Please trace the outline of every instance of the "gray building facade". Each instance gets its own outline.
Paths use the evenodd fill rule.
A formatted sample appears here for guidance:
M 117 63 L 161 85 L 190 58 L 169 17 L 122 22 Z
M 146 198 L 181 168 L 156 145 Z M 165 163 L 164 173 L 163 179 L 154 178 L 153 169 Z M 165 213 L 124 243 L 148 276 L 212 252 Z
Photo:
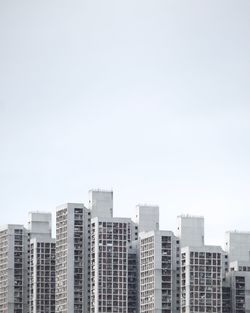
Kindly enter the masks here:
M 153 231 L 145 233 L 140 233 L 140 313 L 166 313 L 179 312 L 180 307 L 179 304 L 179 281 L 178 277 L 179 269 L 179 241 L 171 231 Z
M 23 225 L 8 225 L 1 227 L 0 232 L 0 312 L 5 313 L 26 313 L 28 310 L 28 296 L 27 292 L 28 288 L 27 255 L 28 249 L 28 235 L 26 230 Z

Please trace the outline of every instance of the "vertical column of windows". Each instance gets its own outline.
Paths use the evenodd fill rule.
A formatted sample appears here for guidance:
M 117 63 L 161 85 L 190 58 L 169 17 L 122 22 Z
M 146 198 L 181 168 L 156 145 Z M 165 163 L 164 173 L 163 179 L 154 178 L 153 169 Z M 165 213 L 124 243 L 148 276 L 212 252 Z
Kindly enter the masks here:
M 14 232 L 14 313 L 21 313 L 23 312 L 24 290 L 24 275 L 23 271 L 24 265 L 23 255 L 24 251 L 23 238 L 24 234 L 22 229 L 15 229 Z
M 128 284 L 128 245 L 131 239 L 131 231 L 129 223 L 113 222 L 98 222 L 98 224 L 93 223 L 92 228 L 91 261 L 92 280 L 91 289 L 91 302 L 92 312 L 95 312 L 95 303 L 98 302 L 98 312 L 118 312 L 123 313 L 127 312 L 127 300 L 128 292 L 127 288 Z M 94 277 L 97 277 L 98 282 L 98 286 L 95 286 L 95 282 Z M 98 227 L 98 239 L 96 235 L 96 227 Z M 98 246 L 98 251 L 94 251 L 96 246 Z M 98 260 L 94 259 L 98 255 Z M 98 289 L 98 293 L 94 291 Z M 98 299 L 94 298 L 98 295 Z M 97 268 L 96 264 L 98 264 L 98 268 Z
M 29 291 L 29 310 L 30 312 L 34 312 L 34 288 L 35 290 L 34 281 L 34 252 L 35 250 L 34 243 L 31 243 L 29 246 L 29 262 L 28 260 L 29 266 L 29 279 L 28 283 Z
M 238 313 L 245 313 L 245 306 L 246 302 L 245 295 L 245 277 L 243 276 L 236 276 L 235 279 L 235 312 Z
M 8 306 L 8 230 L 4 230 L 0 232 L 0 278 L 1 276 L 0 283 L 0 312 L 7 312 Z
M 137 271 L 137 258 L 136 253 L 132 253 L 131 251 L 128 256 L 128 313 L 136 313 L 137 311 L 137 276 L 138 278 Z
M 91 225 L 91 251 L 90 256 L 91 262 L 90 267 L 91 281 L 90 290 L 91 294 L 90 297 L 90 301 L 91 313 L 94 313 L 95 311 L 96 290 L 95 280 L 96 270 L 96 262 L 95 249 L 96 231 L 96 225 L 97 224 L 93 223 Z
M 186 304 L 187 306 L 186 299 L 186 294 L 187 292 L 186 287 L 187 289 L 186 283 L 187 265 L 187 255 L 186 253 L 182 253 L 181 256 L 181 311 L 184 313 L 186 312 Z
M 75 208 L 74 211 L 74 312 L 77 313 L 82 313 L 82 309 L 83 303 L 82 301 L 83 297 L 83 268 L 84 264 L 83 253 L 84 244 L 83 240 L 84 240 L 83 232 L 84 224 L 83 226 L 84 214 L 83 209 L 79 208 Z
M 171 313 L 172 303 L 172 243 L 171 236 L 162 236 L 162 244 L 161 248 L 162 262 L 162 313 Z
M 56 212 L 56 248 L 56 312 L 61 313 L 67 313 L 67 208 L 61 210 Z
M 36 311 L 38 312 L 55 313 L 55 244 L 47 242 L 37 242 L 36 255 L 37 262 L 36 267 L 36 286 L 33 287 L 36 288 Z
M 189 258 L 190 265 L 187 265 L 186 260 L 186 255 L 184 252 L 182 255 L 182 312 L 187 312 L 187 306 L 189 306 L 190 312 L 221 312 L 222 304 L 221 302 L 222 298 L 222 293 L 221 262 L 222 262 L 221 253 L 201 252 L 190 252 Z M 189 289 L 189 303 L 186 303 L 186 293 Z M 189 277 L 187 280 L 186 272 Z
M 154 236 L 152 236 L 147 238 L 141 239 L 140 246 L 140 251 L 141 255 L 140 260 L 140 289 L 141 299 L 140 301 L 141 313 L 154 313 L 154 287 L 155 289 L 154 280 L 154 256 L 155 252 L 154 241 Z

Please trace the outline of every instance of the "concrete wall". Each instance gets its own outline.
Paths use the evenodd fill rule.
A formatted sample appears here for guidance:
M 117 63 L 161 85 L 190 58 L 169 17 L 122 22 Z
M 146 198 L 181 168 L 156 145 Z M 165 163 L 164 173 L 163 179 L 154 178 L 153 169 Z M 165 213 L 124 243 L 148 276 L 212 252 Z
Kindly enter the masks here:
M 236 232 L 226 232 L 225 237 L 225 249 L 228 253 L 230 262 L 237 261 L 246 261 L 246 262 L 250 261 L 250 233 L 248 232 L 238 232 L 234 231 Z
M 181 248 L 182 247 L 191 246 L 195 247 L 199 247 L 204 245 L 204 217 L 199 217 L 186 215 L 182 215 L 177 217 L 177 235 L 180 239 Z
M 137 205 L 136 208 L 136 212 L 135 217 L 133 220 L 138 226 L 139 233 L 140 232 L 148 232 L 154 230 L 159 230 L 159 207 L 157 206 L 141 205 Z
M 97 217 L 105 217 L 110 218 L 108 217 L 113 217 L 113 191 L 95 190 L 90 190 L 89 193 L 89 209 L 91 210 L 91 214 L 92 218 Z

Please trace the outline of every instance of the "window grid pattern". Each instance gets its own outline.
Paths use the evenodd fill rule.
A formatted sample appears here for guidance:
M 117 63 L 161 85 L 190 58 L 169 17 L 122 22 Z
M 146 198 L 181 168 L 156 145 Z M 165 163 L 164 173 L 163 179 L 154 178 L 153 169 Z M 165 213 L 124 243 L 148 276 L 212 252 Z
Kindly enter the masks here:
M 9 231 L 5 230 L 0 232 L 0 278 L 1 276 L 0 283 L 0 312 L 7 312 L 8 308 L 8 232 Z
M 245 313 L 245 307 L 246 303 L 245 294 L 246 290 L 245 289 L 245 277 L 243 276 L 236 276 L 235 279 L 235 300 L 234 298 L 235 306 L 235 313 Z
M 112 312 L 127 313 L 128 309 L 128 303 L 127 299 L 128 295 L 128 247 L 131 240 L 131 227 L 130 223 L 118 222 L 98 222 L 92 223 L 91 236 L 91 312 Z
M 67 208 L 61 210 L 56 212 L 56 312 L 67 313 Z
M 155 286 L 154 263 L 155 257 L 154 259 L 155 252 L 154 235 L 140 240 L 140 296 L 140 305 L 141 313 L 154 313 L 154 305 L 155 299 L 154 292 Z
M 171 236 L 162 236 L 161 253 L 162 257 L 162 313 L 171 313 L 172 305 L 172 240 Z
M 182 274 L 181 284 L 182 312 L 221 312 L 222 308 L 222 257 L 221 253 L 201 252 L 190 252 L 188 256 L 187 253 L 182 253 Z M 187 302 L 187 295 L 189 295 L 189 302 Z M 189 265 L 187 262 L 189 257 Z
M 138 278 L 137 271 L 137 257 L 136 253 L 129 253 L 128 258 L 128 313 L 136 313 L 137 311 L 137 276 Z
M 34 312 L 55 313 L 55 243 L 51 242 L 34 242 L 30 244 L 30 265 L 29 286 L 30 312 Z

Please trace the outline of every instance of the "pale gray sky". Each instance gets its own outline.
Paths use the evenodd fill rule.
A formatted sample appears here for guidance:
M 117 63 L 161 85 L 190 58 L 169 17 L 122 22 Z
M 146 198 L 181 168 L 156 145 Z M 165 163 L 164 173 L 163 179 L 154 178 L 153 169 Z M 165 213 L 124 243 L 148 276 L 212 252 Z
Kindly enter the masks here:
M 206 220 L 207 243 L 222 243 L 225 229 L 250 230 L 250 7 L 250 0 L 172 0 L 101 0 L 42 0 L 0 0 L 0 177 L 1 223 L 25 223 L 28 211 L 36 209 L 50 211 L 63 202 L 87 201 L 87 190 L 96 187 L 115 189 L 115 215 L 130 216 L 138 202 L 160 204 L 161 228 L 175 230 L 177 214 L 184 213 L 204 215 Z

